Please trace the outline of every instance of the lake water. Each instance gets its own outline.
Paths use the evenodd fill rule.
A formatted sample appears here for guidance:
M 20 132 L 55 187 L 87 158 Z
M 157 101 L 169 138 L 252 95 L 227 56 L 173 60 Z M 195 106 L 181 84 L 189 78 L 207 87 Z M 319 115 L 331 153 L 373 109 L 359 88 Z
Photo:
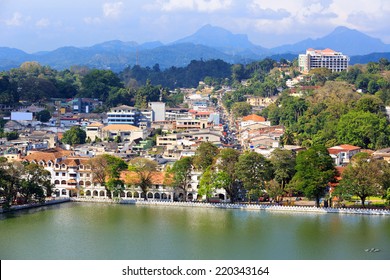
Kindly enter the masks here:
M 390 217 L 377 216 L 300 213 L 288 213 L 223 209 L 195 208 L 83 203 L 65 203 L 60 205 L 56 205 L 4 214 L 0 214 L 0 259 L 26 260 L 31 259 L 47 260 L 102 259 L 118 260 L 127 259 L 171 259 L 192 260 L 226 259 L 301 260 L 309 259 L 318 260 L 353 259 L 369 260 L 374 259 L 390 260 Z M 365 252 L 370 248 L 379 248 L 380 252 Z

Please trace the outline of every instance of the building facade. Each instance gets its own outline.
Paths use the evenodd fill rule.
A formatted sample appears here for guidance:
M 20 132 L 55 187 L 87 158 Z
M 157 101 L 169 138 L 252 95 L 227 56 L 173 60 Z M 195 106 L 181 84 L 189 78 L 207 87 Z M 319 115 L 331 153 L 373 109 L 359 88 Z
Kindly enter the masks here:
M 139 121 L 140 117 L 140 111 L 136 108 L 124 105 L 116 107 L 115 107 L 110 110 L 111 111 L 107 113 L 107 118 L 108 124 L 127 124 L 131 125 L 138 126 Z
M 348 56 L 344 55 L 340 52 L 335 51 L 330 49 L 320 50 L 315 50 L 310 48 L 306 52 L 306 54 L 299 54 L 299 68 L 301 72 L 306 73 L 310 72 L 310 70 L 318 68 L 325 68 L 329 69 L 333 72 L 340 72 L 348 69 L 349 61 L 350 60 Z

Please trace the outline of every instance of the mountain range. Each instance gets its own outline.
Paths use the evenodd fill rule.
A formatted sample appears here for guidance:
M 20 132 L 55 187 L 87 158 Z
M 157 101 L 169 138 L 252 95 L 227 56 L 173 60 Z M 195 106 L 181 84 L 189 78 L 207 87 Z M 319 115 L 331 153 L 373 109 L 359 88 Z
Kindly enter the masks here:
M 71 47 L 62 47 L 55 50 L 29 54 L 18 49 L 4 47 L 0 47 L 0 70 L 6 70 L 17 67 L 25 61 L 37 61 L 43 65 L 48 65 L 56 69 L 65 69 L 75 65 L 83 65 L 91 68 L 108 69 L 119 72 L 128 66 L 138 65 L 151 67 L 158 63 L 162 70 L 172 66 L 179 67 L 186 66 L 193 60 L 200 60 L 221 59 L 229 63 L 246 63 L 268 57 L 278 60 L 283 57 L 289 60 L 296 58 L 299 53 L 304 53 L 309 48 L 321 49 L 330 48 L 351 56 L 351 64 L 358 63 L 366 63 L 370 61 L 377 61 L 380 57 L 390 58 L 390 45 L 384 43 L 379 39 L 371 37 L 361 32 L 344 27 L 338 27 L 331 33 L 323 37 L 315 39 L 310 38 L 293 44 L 284 45 L 273 48 L 267 48 L 251 43 L 246 34 L 234 34 L 224 28 L 206 25 L 193 34 L 168 44 L 164 44 L 158 41 L 141 44 L 134 42 L 110 41 L 83 48 Z

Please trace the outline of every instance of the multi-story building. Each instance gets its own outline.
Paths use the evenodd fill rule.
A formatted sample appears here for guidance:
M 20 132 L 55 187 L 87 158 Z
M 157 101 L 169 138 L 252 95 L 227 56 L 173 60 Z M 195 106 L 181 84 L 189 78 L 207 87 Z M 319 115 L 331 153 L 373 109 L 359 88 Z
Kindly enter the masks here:
M 43 151 L 31 151 L 23 160 L 22 162 L 39 164 L 51 173 L 51 182 L 53 185 L 53 192 L 56 196 L 63 197 L 70 197 L 74 196 L 81 197 L 106 199 L 115 195 L 109 192 L 106 188 L 94 179 L 90 158 L 86 157 L 75 157 L 72 152 L 56 148 Z M 187 200 L 191 201 L 201 199 L 198 194 L 199 181 L 201 173 L 194 170 L 191 175 L 187 189 L 187 198 L 184 197 L 184 192 L 179 189 L 173 188 L 169 183 L 169 179 L 164 172 L 153 172 L 151 179 L 152 186 L 147 191 L 146 196 L 148 199 L 165 200 Z M 123 199 L 144 199 L 144 195 L 139 185 L 139 177 L 136 172 L 128 171 L 121 171 L 121 178 L 125 184 L 125 188 L 117 196 Z M 226 202 L 226 192 L 222 189 L 214 191 L 214 196 Z
M 126 142 L 131 142 L 135 140 L 136 139 L 140 139 L 144 140 L 147 136 L 148 134 L 147 130 L 132 125 L 126 124 L 113 124 L 103 127 L 102 129 L 102 134 L 101 138 L 103 139 L 106 138 L 115 139 L 116 137 L 120 137 L 121 141 Z
M 209 127 L 210 126 L 208 122 L 208 120 L 204 120 L 194 119 L 188 118 L 190 119 L 181 119 L 176 121 L 176 129 L 181 130 L 200 129 L 204 129 Z
M 91 141 L 95 141 L 97 138 L 101 138 L 102 136 L 102 130 L 104 126 L 103 124 L 98 122 L 93 122 L 95 123 L 88 124 L 85 128 L 87 139 L 88 137 Z
M 345 55 L 344 56 L 341 52 L 337 52 L 328 48 L 324 50 L 315 50 L 311 48 L 306 50 L 306 54 L 299 54 L 299 68 L 301 72 L 308 73 L 311 69 L 320 68 L 325 68 L 329 69 L 333 72 L 339 72 L 347 69 L 349 64 L 349 57 Z
M 140 115 L 140 111 L 136 108 L 124 105 L 121 106 L 115 107 L 110 110 L 111 111 L 107 113 L 107 116 L 108 124 L 127 124 L 131 125 L 138 126 Z

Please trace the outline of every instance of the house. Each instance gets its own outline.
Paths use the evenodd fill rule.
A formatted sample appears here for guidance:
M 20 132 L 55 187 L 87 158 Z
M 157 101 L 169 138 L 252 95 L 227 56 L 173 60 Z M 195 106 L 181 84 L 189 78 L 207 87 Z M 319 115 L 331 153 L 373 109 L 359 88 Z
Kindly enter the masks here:
M 209 120 L 189 119 L 180 119 L 176 121 L 175 128 L 179 130 L 201 129 L 204 129 L 209 127 L 212 125 L 207 121 Z
M 91 139 L 91 141 L 95 141 L 96 139 L 101 137 L 102 133 L 102 128 L 105 126 L 101 123 L 99 122 L 95 122 L 86 126 L 85 129 L 87 138 Z
M 275 98 L 266 97 L 252 96 L 248 96 L 246 100 L 247 103 L 254 107 L 266 107 L 275 102 Z
M 359 147 L 347 144 L 344 144 L 336 146 L 327 149 L 334 162 L 336 166 L 346 166 L 350 161 L 353 156 L 358 153 L 361 152 L 361 148 Z
M 390 163 L 390 148 L 384 148 L 386 149 L 381 149 L 376 151 L 372 154 L 373 158 L 382 159 Z
M 267 120 L 263 117 L 255 114 L 253 114 L 243 117 L 239 125 L 241 130 L 247 126 L 255 124 L 261 124 L 266 126 L 270 126 L 271 125 L 269 121 L 265 121 Z
M 126 124 L 113 124 L 105 126 L 102 130 L 102 137 L 100 138 L 104 138 L 115 139 L 116 137 L 120 137 L 121 141 L 124 142 L 131 142 L 136 139 L 140 138 L 144 139 L 148 136 L 147 130 L 132 125 Z
M 74 98 L 69 101 L 68 104 L 70 106 L 73 113 L 89 113 L 98 107 L 102 105 L 102 102 L 97 100 L 98 99 L 84 98 Z

